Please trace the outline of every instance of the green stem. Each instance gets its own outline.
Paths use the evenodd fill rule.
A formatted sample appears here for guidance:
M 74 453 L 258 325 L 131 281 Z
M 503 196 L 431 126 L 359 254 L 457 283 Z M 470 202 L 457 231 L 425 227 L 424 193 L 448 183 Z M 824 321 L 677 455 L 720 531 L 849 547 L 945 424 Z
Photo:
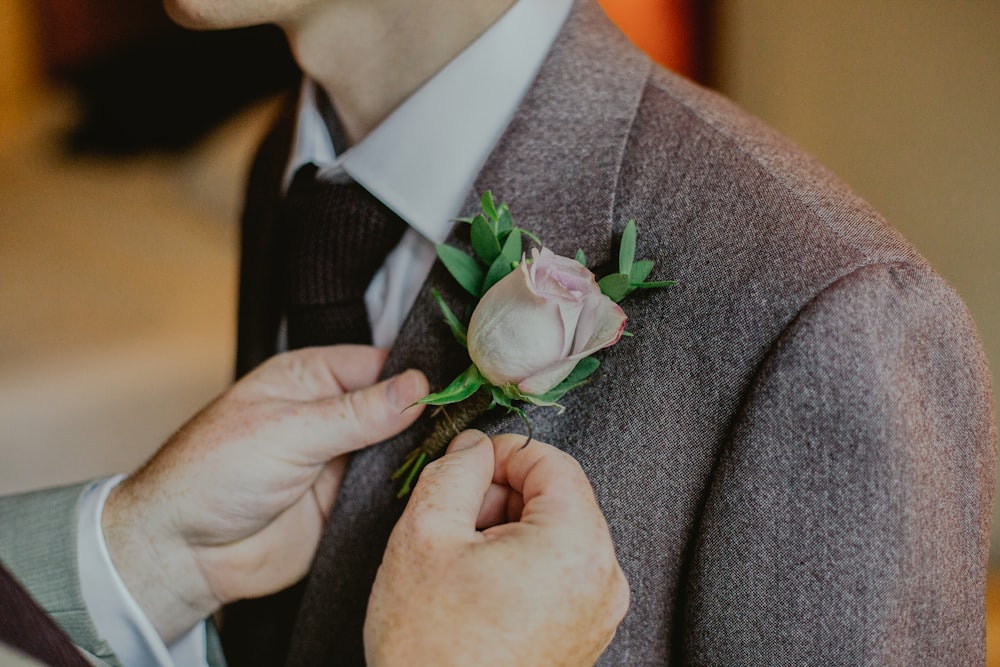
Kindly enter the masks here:
M 438 407 L 434 414 L 435 420 L 431 431 L 421 444 L 409 453 L 400 467 L 392 476 L 392 480 L 403 479 L 396 498 L 402 498 L 409 494 L 421 470 L 432 460 L 461 432 L 468 428 L 474 420 L 487 411 L 491 404 L 491 396 L 488 391 L 481 389 L 470 397 L 456 404 Z

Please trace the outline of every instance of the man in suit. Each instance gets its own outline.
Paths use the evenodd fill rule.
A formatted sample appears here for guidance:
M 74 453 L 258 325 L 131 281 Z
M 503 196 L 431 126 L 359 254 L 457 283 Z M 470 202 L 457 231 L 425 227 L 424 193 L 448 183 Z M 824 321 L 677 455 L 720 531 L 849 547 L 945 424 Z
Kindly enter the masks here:
M 0 660 L 7 664 L 6 644 L 51 665 L 176 665 L 223 664 L 216 636 L 203 621 L 226 602 L 273 592 L 303 577 L 336 494 L 346 452 L 393 435 L 413 422 L 421 410 L 404 410 L 428 390 L 423 374 L 412 370 L 376 384 L 385 353 L 372 347 L 337 346 L 296 351 L 274 358 L 246 377 L 178 431 L 146 465 L 125 479 L 0 498 Z M 489 438 L 473 430 L 456 437 L 442 463 L 428 468 L 390 541 L 366 622 L 369 661 L 379 664 L 485 664 L 493 655 L 507 655 L 518 664 L 555 655 L 592 663 L 608 643 L 627 606 L 628 588 L 617 564 L 607 527 L 581 468 L 569 456 L 541 442 L 526 450 L 519 436 Z M 91 561 L 96 557 L 112 561 L 104 573 Z M 101 553 L 88 555 L 90 539 L 99 540 Z M 87 525 L 92 513 L 99 517 L 97 526 Z M 509 510 L 516 499 L 524 514 Z
M 602 368 L 589 385 L 565 397 L 566 414 L 529 408 L 535 434 L 578 458 L 594 485 L 633 592 L 633 605 L 600 664 L 971 664 L 983 660 L 983 589 L 996 440 L 987 370 L 973 324 L 955 293 L 898 234 L 842 183 L 789 143 L 721 98 L 652 65 L 617 32 L 592 0 L 424 0 L 211 3 L 206 0 L 170 0 L 172 13 L 187 23 L 209 28 L 272 20 L 283 27 L 306 76 L 298 97 L 263 145 L 250 179 L 243 238 L 239 366 L 243 373 L 283 346 L 323 341 L 323 326 L 301 322 L 303 272 L 315 276 L 335 265 L 292 236 L 282 200 L 301 164 L 316 163 L 321 180 L 354 180 L 377 197 L 409 226 L 364 293 L 374 344 L 391 348 L 386 372 L 419 366 L 439 390 L 469 362 L 442 322 L 430 292 L 436 288 L 457 312 L 468 302 L 433 259 L 432 241 L 468 242 L 442 221 L 474 213 L 479 194 L 488 189 L 509 203 L 516 220 L 561 255 L 582 249 L 597 272 L 609 270 L 618 236 L 632 217 L 639 222 L 639 256 L 656 260 L 655 278 L 677 278 L 678 286 L 634 296 L 626 305 L 632 337 L 601 354 Z M 228 651 L 239 664 L 362 664 L 366 603 L 388 535 L 402 509 L 387 478 L 428 429 L 425 422 L 353 458 L 306 584 L 279 599 L 231 610 L 225 630 Z M 517 428 L 511 417 L 491 415 L 478 424 L 489 433 Z

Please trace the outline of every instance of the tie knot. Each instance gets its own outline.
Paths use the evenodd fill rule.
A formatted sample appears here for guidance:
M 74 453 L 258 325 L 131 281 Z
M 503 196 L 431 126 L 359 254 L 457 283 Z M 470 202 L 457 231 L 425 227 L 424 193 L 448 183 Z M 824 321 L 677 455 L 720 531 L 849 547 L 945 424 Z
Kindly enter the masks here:
M 332 183 L 318 179 L 316 165 L 306 165 L 297 172 L 286 198 L 283 216 L 289 241 L 288 305 L 290 341 L 300 337 L 292 335 L 295 309 L 324 310 L 320 329 L 328 329 L 330 322 L 339 322 L 353 328 L 364 327 L 364 338 L 368 337 L 367 313 L 361 318 L 364 322 L 347 322 L 358 319 L 358 307 L 363 314 L 363 296 L 370 282 L 390 251 L 397 245 L 407 224 L 356 182 Z M 306 344 L 330 344 L 344 341 L 342 332 L 309 331 Z M 355 334 L 349 342 L 361 342 Z

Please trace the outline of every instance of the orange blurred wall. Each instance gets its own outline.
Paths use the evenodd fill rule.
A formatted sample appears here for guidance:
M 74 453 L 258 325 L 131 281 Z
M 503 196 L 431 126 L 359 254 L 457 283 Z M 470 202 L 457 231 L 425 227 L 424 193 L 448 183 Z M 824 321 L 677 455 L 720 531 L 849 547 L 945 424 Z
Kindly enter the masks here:
M 599 0 L 606 13 L 630 38 L 640 48 L 661 64 L 688 77 L 696 78 L 699 73 L 698 52 L 698 27 L 697 0 Z

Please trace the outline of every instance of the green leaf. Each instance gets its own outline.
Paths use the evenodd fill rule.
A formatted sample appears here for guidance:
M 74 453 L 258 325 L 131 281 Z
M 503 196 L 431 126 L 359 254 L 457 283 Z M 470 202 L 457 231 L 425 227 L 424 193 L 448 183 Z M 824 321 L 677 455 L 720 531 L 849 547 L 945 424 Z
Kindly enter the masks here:
M 630 285 L 629 275 L 624 273 L 615 273 L 604 277 L 598 283 L 601 292 L 617 303 L 628 293 Z
M 509 232 L 514 228 L 514 223 L 507 204 L 501 204 L 498 214 L 496 229 L 498 237 L 502 234 Z
M 490 409 L 497 406 L 505 407 L 509 411 L 514 409 L 512 399 L 508 397 L 503 388 L 492 385 L 488 385 L 492 398 Z
M 475 366 L 471 366 L 448 385 L 443 391 L 430 394 L 419 400 L 414 404 L 446 405 L 459 402 L 471 396 L 481 387 L 487 383 Z
M 636 247 L 637 230 L 634 220 L 630 220 L 626 226 L 623 233 L 619 253 L 619 269 L 620 273 L 628 275 L 631 273 Z
M 539 247 L 543 247 L 544 245 L 539 237 L 533 233 L 528 230 L 521 228 L 515 228 L 515 230 L 520 232 L 522 235 L 527 237 L 536 243 Z
M 451 330 L 456 339 L 463 347 L 467 347 L 467 329 L 452 311 L 438 291 L 432 288 L 431 294 L 437 303 L 443 314 L 445 321 Z
M 650 260 L 640 260 L 633 263 L 630 273 L 630 282 L 634 285 L 641 283 L 646 279 L 653 269 L 654 262 Z
M 511 262 L 515 264 L 519 263 L 522 257 L 522 230 L 514 229 L 508 236 L 502 247 L 501 254 Z
M 593 357 L 586 357 L 579 361 L 570 374 L 561 382 L 557 386 L 545 393 L 537 396 L 534 398 L 549 402 L 557 401 L 568 392 L 587 383 L 590 376 L 597 370 L 600 365 L 600 361 Z
M 516 267 L 502 254 L 496 258 L 496 259 L 490 267 L 486 274 L 483 284 L 481 297 L 493 286 L 513 271 Z
M 522 258 L 522 240 L 520 230 L 515 229 L 507 237 L 500 254 L 490 266 L 483 282 L 481 295 L 486 293 L 490 288 L 514 270 Z
M 510 388 L 513 387 L 515 392 L 517 388 L 512 385 L 508 385 L 504 387 L 499 387 L 491 385 L 489 386 L 493 399 L 493 406 L 498 405 L 507 408 L 508 412 L 516 412 L 522 419 L 527 420 L 523 410 L 513 405 L 513 400 L 519 400 L 511 398 L 508 394 Z
M 487 190 L 483 194 L 480 201 L 482 209 L 487 218 L 492 222 L 494 222 L 498 219 L 498 215 L 491 191 Z
M 449 272 L 464 289 L 474 296 L 479 297 L 485 275 L 483 270 L 475 259 L 457 248 L 439 243 L 436 247 L 438 257 Z
M 582 249 L 578 249 L 575 256 L 575 260 L 577 262 L 585 267 L 587 266 L 587 262 L 585 254 Z
M 472 247 L 476 254 L 483 263 L 488 266 L 493 263 L 502 250 L 493 229 L 483 216 L 479 215 L 474 218 L 471 224 L 471 230 L 470 234 Z
M 540 407 L 552 407 L 557 409 L 560 415 L 565 411 L 565 407 L 555 402 L 555 399 L 550 397 L 552 390 L 543 394 L 538 395 L 524 394 L 517 389 L 516 385 L 511 385 L 512 393 L 514 398 L 521 401 L 527 402 Z

